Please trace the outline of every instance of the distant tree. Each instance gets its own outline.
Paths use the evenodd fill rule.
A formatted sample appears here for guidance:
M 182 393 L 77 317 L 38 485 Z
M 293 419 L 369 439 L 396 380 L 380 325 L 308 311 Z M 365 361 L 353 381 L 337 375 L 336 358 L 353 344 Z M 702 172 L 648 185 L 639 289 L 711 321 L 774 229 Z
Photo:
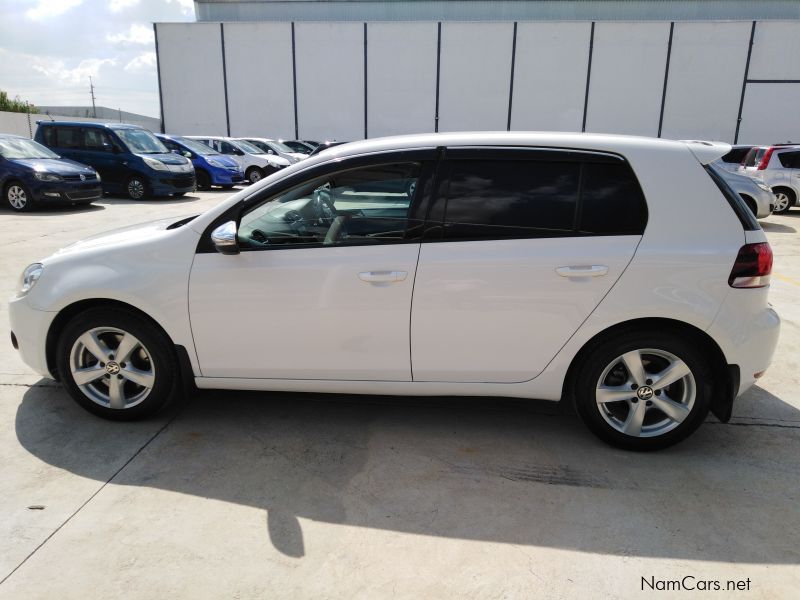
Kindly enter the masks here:
M 0 90 L 0 111 L 16 112 L 23 113 L 38 113 L 38 109 L 34 105 L 22 100 L 17 96 L 13 99 L 9 99 L 7 92 Z

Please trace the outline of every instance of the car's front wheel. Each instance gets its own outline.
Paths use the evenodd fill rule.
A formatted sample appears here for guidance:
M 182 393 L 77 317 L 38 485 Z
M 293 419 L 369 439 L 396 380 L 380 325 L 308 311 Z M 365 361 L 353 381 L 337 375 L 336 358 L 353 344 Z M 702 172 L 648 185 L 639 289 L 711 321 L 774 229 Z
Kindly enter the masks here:
M 133 200 L 142 200 L 148 195 L 148 183 L 141 175 L 135 175 L 128 180 L 126 186 L 126 192 L 129 198 Z
M 75 401 L 89 411 L 104 418 L 116 420 L 133 420 L 146 417 L 159 411 L 170 401 L 177 391 L 176 382 L 177 364 L 170 340 L 155 324 L 131 311 L 115 308 L 94 308 L 81 313 L 68 323 L 59 337 L 56 359 L 60 378 Z
M 251 167 L 246 171 L 245 176 L 250 183 L 252 184 L 256 183 L 261 180 L 264 176 L 262 170 L 257 167 Z
M 774 213 L 782 214 L 788 212 L 790 208 L 794 205 L 795 199 L 793 193 L 789 190 L 785 188 L 775 188 L 773 191 L 775 196 L 774 209 Z
M 14 211 L 21 212 L 31 210 L 32 206 L 32 199 L 29 191 L 24 185 L 15 181 L 7 184 L 5 191 L 5 197 L 7 205 Z
M 599 344 L 588 356 L 578 371 L 575 393 L 577 411 L 590 430 L 607 443 L 631 450 L 656 450 L 675 444 L 690 435 L 704 420 L 709 410 L 712 376 L 706 359 L 697 347 L 675 336 L 654 331 L 623 334 Z

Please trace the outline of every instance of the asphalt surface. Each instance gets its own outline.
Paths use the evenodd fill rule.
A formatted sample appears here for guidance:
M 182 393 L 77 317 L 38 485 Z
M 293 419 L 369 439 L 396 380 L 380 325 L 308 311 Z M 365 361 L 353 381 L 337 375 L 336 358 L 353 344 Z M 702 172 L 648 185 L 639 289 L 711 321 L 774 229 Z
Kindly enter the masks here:
M 675 581 L 693 588 L 678 597 L 705 597 L 703 581 L 719 582 L 726 597 L 795 598 L 800 587 L 800 373 L 800 209 L 762 222 L 776 255 L 771 300 L 783 319 L 782 337 L 773 365 L 758 385 L 738 400 L 730 425 L 712 418 L 687 441 L 669 450 L 648 454 L 628 453 L 602 445 L 570 414 L 561 414 L 552 403 L 456 398 L 398 398 L 205 391 L 152 420 L 126 424 L 101 421 L 76 406 L 59 385 L 32 374 L 10 346 L 6 303 L 0 305 L 0 514 L 0 598 L 499 598 L 626 598 L 676 595 Z M 206 192 L 179 199 L 136 202 L 107 198 L 88 208 L 49 210 L 20 215 L 0 210 L 0 297 L 11 297 L 23 267 L 67 244 L 97 232 L 162 217 L 194 214 L 226 197 L 229 192 Z M 729 580 L 748 590 L 725 594 Z

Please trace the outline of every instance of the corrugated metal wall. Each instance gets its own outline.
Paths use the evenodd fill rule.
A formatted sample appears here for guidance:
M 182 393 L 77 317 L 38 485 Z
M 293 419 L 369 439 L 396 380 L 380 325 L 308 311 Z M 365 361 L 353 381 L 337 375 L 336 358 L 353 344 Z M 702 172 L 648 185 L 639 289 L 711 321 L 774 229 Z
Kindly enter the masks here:
M 164 128 L 170 133 L 350 140 L 389 134 L 434 131 L 525 129 L 604 132 L 759 143 L 800 140 L 800 68 L 794 59 L 800 49 L 800 21 L 738 22 L 507 22 L 479 23 L 417 22 L 296 22 L 157 24 L 156 29 Z

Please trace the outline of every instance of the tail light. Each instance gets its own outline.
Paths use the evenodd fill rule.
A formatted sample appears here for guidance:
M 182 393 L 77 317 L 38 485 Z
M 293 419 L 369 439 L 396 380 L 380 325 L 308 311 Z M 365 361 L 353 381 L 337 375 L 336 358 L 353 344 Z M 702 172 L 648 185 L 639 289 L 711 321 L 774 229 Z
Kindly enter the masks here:
M 774 147 L 771 147 L 766 150 L 756 170 L 765 170 L 770 161 L 772 155 L 774 151 Z
M 761 288 L 769 285 L 773 260 L 773 255 L 770 245 L 766 242 L 747 244 L 740 248 L 728 280 L 730 286 L 734 288 Z

